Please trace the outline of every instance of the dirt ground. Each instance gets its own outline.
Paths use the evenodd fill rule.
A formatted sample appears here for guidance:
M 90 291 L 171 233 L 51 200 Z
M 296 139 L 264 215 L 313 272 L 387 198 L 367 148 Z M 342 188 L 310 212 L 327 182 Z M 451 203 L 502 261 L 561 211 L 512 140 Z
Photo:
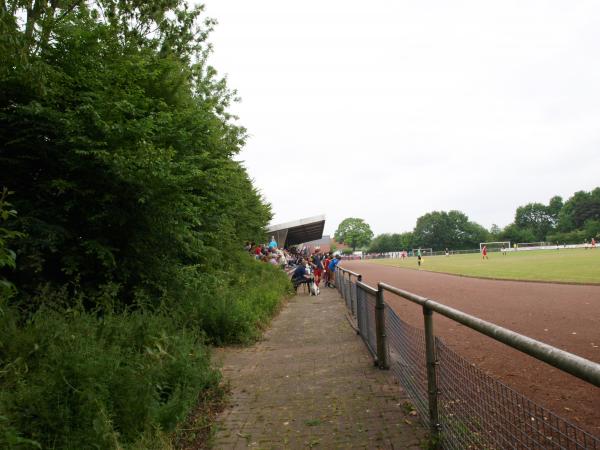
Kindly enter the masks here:
M 476 279 L 423 271 L 411 270 L 359 261 L 344 261 L 343 267 L 363 275 L 363 281 L 373 286 L 381 281 L 432 299 L 507 328 L 596 362 L 600 362 L 600 286 L 569 285 Z M 547 408 L 596 436 L 600 436 L 600 389 L 545 364 L 439 315 L 435 315 L 434 330 L 450 347 L 485 371 Z M 422 312 L 419 306 L 387 293 L 385 299 L 406 323 L 422 328 Z

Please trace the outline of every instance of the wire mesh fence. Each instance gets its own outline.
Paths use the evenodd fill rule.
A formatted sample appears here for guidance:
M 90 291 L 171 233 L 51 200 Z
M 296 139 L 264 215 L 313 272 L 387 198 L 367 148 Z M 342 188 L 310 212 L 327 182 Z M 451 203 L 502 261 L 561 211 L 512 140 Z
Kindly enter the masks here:
M 445 345 L 440 339 L 436 337 L 436 353 L 438 361 L 437 379 L 440 392 L 438 400 L 439 416 L 444 448 L 461 450 L 466 448 L 511 449 L 596 449 L 600 448 L 598 439 L 571 424 L 495 379 L 486 374 Z
M 356 282 L 351 282 L 351 288 L 350 293 L 351 295 L 349 301 L 350 306 L 349 309 L 352 315 L 356 315 L 357 304 L 358 288 Z
M 390 369 L 411 398 L 421 418 L 427 419 L 428 415 L 427 392 L 427 377 L 425 355 L 425 339 L 423 330 L 413 327 L 401 320 L 392 309 L 386 306 L 385 313 L 386 334 L 388 338 L 388 346 L 390 354 Z
M 438 338 L 434 339 L 435 367 L 435 376 L 437 384 L 437 423 L 430 423 L 426 342 L 424 330 L 405 323 L 386 303 L 384 313 L 385 330 L 382 334 L 387 340 L 389 368 L 410 397 L 423 422 L 439 433 L 441 445 L 446 449 L 499 449 L 600 450 L 600 439 L 574 425 L 485 373 L 452 350 Z M 358 330 L 372 356 L 377 359 L 377 335 L 375 315 L 376 295 L 377 290 L 352 280 L 350 273 L 345 277 L 340 267 L 338 280 L 345 280 L 340 290 L 349 312 L 356 317 Z
M 357 286 L 357 312 L 356 316 L 359 333 L 372 355 L 376 357 L 376 340 L 375 331 L 374 308 L 374 299 L 372 294 Z
M 377 346 L 376 332 L 375 319 L 375 295 L 368 291 L 363 291 L 364 293 L 363 301 L 364 301 L 366 313 L 366 319 L 367 329 L 363 336 L 366 341 L 374 353 Z
M 349 278 L 342 276 L 338 283 L 341 287 L 342 293 L 342 295 L 346 302 L 346 306 L 348 310 L 351 310 L 351 297 L 349 293 L 350 293 L 350 284 L 351 282 Z

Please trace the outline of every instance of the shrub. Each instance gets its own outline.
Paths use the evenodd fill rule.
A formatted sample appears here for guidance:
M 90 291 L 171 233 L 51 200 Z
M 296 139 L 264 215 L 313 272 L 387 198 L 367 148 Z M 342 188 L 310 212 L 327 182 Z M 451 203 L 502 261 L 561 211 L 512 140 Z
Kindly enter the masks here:
M 68 298 L 67 290 L 43 292 L 44 301 L 31 299 L 41 307 L 26 321 L 15 308 L 0 303 L 0 383 L 0 448 L 59 448 L 70 449 L 93 448 L 165 448 L 169 441 L 168 435 L 191 411 L 200 393 L 210 390 L 218 392 L 220 373 L 210 365 L 210 356 L 205 343 L 247 343 L 258 337 L 260 330 L 276 310 L 282 296 L 291 291 L 289 280 L 280 269 L 253 260 L 240 253 L 239 258 L 232 258 L 226 271 L 210 274 L 187 268 L 174 283 L 178 296 L 165 295 L 162 307 L 152 311 L 147 308 L 117 313 L 111 312 L 86 311 L 81 305 L 86 303 L 84 298 Z
M 291 285 L 287 276 L 278 268 L 251 259 L 244 255 L 224 271 L 215 274 L 201 273 L 189 268 L 182 272 L 180 282 L 182 286 L 177 317 L 183 328 L 196 328 L 203 330 L 209 342 L 219 345 L 227 343 L 247 343 L 257 338 L 262 327 L 276 311 L 282 297 L 291 292 Z
M 67 313 L 41 309 L 26 325 L 17 327 L 13 310 L 7 309 L 0 321 L 0 384 L 0 448 L 31 448 L 35 441 L 44 448 L 60 448 L 71 449 L 92 448 L 113 449 L 132 446 L 148 435 L 158 436 L 175 428 L 176 424 L 184 419 L 194 404 L 199 391 L 216 388 L 220 379 L 219 372 L 211 367 L 209 355 L 197 332 L 177 330 L 169 316 L 139 312 L 101 317 L 75 308 Z

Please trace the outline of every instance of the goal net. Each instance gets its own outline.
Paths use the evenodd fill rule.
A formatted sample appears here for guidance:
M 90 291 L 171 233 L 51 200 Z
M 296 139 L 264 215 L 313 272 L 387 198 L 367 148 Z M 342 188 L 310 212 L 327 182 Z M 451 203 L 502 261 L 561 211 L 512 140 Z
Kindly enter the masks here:
M 497 241 L 493 242 L 481 242 L 479 245 L 480 254 L 483 248 L 483 246 L 487 246 L 487 251 L 489 252 L 498 251 L 502 251 L 503 249 L 506 251 L 510 251 L 511 249 L 511 242 L 509 241 Z
M 421 248 L 421 256 L 432 256 L 433 254 L 433 252 L 432 248 Z M 413 249 L 412 252 L 413 256 L 417 256 L 418 255 L 419 249 Z

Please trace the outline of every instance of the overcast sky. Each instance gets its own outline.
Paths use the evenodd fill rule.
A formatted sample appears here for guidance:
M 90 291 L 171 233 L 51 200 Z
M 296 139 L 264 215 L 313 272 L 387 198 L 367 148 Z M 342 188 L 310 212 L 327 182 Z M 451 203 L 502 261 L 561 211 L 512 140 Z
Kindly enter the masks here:
M 566 198 L 578 190 L 590 190 L 600 184 L 600 1 L 358 1 L 206 0 L 206 13 L 220 22 L 210 39 L 215 48 L 211 61 L 220 73 L 227 75 L 230 87 L 237 89 L 243 101 L 232 108 L 251 136 L 240 157 L 266 200 L 272 204 L 275 223 L 326 213 L 326 233 L 332 233 L 345 217 L 362 217 L 376 233 L 411 231 L 420 215 L 430 211 L 458 209 L 485 227 L 510 224 L 517 206 L 536 201 L 546 203 L 556 193 Z

